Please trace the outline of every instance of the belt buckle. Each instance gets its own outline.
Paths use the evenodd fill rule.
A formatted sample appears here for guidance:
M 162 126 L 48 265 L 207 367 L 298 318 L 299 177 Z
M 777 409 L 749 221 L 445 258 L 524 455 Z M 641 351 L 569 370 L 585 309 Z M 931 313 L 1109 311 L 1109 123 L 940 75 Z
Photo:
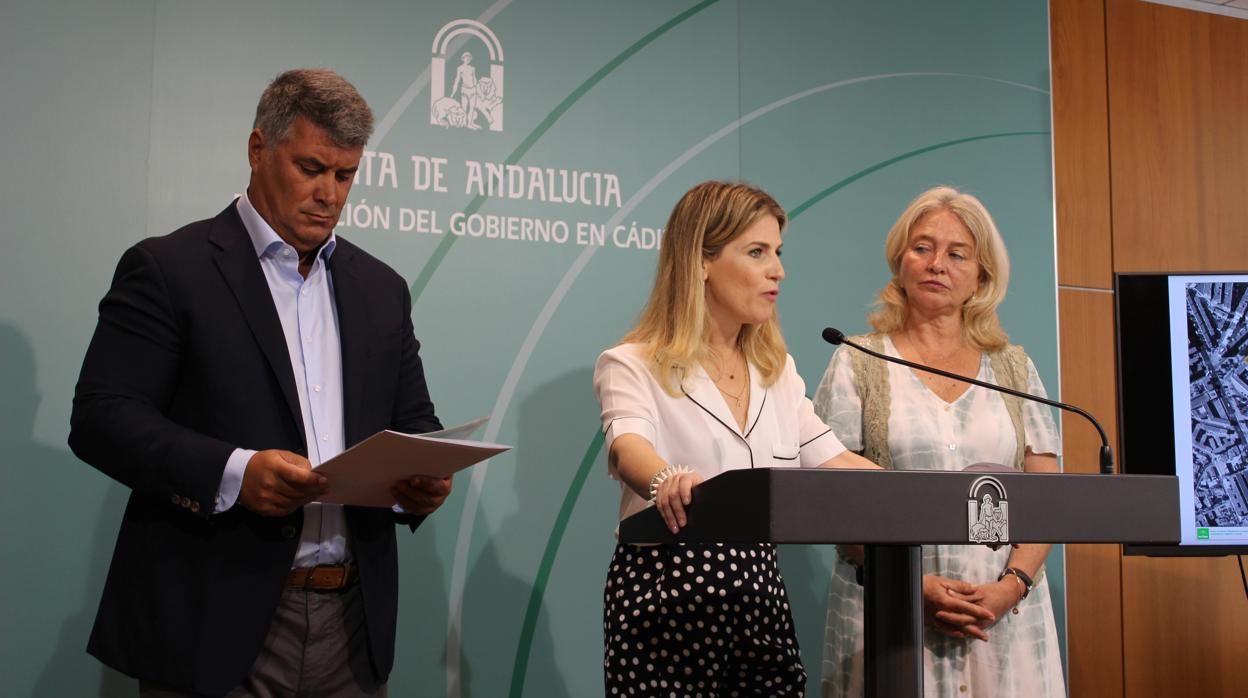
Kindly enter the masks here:
M 315 591 L 333 591 L 345 589 L 355 580 L 356 570 L 353 563 L 348 562 L 340 565 L 319 565 L 312 567 L 294 568 L 288 576 L 287 587 Z

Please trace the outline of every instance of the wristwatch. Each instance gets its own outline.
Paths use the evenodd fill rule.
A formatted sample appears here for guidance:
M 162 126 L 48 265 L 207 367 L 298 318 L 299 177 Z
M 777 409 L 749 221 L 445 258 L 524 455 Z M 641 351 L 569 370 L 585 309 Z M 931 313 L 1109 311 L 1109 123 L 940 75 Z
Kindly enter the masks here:
M 1030 593 L 1034 585 L 1032 578 L 1024 572 L 1015 567 L 1006 567 L 998 577 L 998 581 L 1003 580 L 1008 575 L 1013 575 L 1022 582 L 1024 589 L 1022 599 L 1025 599 Z

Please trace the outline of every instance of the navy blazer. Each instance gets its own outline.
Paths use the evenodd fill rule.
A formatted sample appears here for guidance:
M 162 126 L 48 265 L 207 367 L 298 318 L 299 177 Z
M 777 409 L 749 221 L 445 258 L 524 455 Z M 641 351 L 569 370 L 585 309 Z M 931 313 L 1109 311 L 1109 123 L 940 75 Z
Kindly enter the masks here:
M 302 509 L 286 517 L 264 518 L 237 504 L 217 516 L 210 513 L 226 462 L 235 447 L 307 452 L 294 376 L 280 321 L 255 250 L 233 203 L 214 218 L 190 224 L 169 235 L 140 242 L 125 252 L 99 309 L 99 319 L 75 390 L 69 444 L 78 457 L 132 489 L 87 651 L 127 675 L 195 693 L 222 694 L 242 682 L 260 651 L 297 549 L 303 517 Z M 329 263 L 341 341 L 345 442 L 348 447 L 385 428 L 414 434 L 441 428 L 429 397 L 410 317 L 410 294 L 404 280 L 388 266 L 340 237 Z M 379 682 L 387 678 L 393 664 L 398 581 L 395 523 L 416 527 L 422 517 L 400 516 L 385 508 L 344 508 L 353 554 L 358 564 L 373 668 Z

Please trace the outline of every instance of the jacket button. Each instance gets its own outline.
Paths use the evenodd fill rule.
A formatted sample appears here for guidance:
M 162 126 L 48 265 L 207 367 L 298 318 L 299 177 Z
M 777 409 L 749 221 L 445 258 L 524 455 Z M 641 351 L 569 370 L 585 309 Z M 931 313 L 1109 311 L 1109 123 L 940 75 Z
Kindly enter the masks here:
M 181 505 L 181 497 L 174 493 L 171 497 L 171 502 L 175 505 Z
M 296 534 L 296 530 L 295 526 L 291 525 L 286 525 L 281 529 L 281 533 L 283 537 L 289 539 L 294 538 Z
M 189 506 L 191 512 L 196 513 L 200 512 L 200 505 L 197 501 L 195 502 L 191 502 L 190 507 Z

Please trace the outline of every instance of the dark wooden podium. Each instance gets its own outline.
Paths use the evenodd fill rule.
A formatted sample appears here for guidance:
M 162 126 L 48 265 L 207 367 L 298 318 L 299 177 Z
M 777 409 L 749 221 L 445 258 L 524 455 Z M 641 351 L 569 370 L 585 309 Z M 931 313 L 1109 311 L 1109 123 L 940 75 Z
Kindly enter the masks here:
M 1177 477 L 1169 476 L 1057 474 L 981 471 L 876 471 L 762 468 L 726 472 L 695 487 L 686 527 L 673 536 L 652 507 L 620 522 L 620 541 L 627 543 L 866 543 L 864 572 L 866 693 L 868 697 L 923 696 L 922 645 L 921 544 L 971 544 L 972 535 L 1002 543 L 1106 543 L 1171 544 L 1179 542 Z

